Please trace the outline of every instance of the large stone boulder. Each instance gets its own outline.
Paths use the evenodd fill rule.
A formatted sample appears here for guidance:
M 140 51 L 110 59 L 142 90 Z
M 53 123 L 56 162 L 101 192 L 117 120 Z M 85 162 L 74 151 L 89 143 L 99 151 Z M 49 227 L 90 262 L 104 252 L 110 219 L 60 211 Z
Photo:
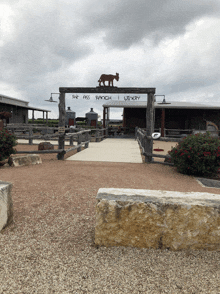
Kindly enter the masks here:
M 39 142 L 38 149 L 39 150 L 54 150 L 54 148 L 53 144 L 52 144 L 49 142 L 41 142 L 40 144 Z
M 220 250 L 220 195 L 216 194 L 192 192 L 188 193 L 168 191 L 129 189 L 99 189 L 97 196 L 96 215 L 95 240 L 96 245 L 113 246 L 127 246 L 147 248 L 179 250 L 184 249 L 197 249 Z
M 0 231 L 8 225 L 13 221 L 13 206 L 11 194 L 12 184 L 7 182 L 0 181 Z
M 27 165 L 40 164 L 42 163 L 41 157 L 37 154 L 27 154 L 29 155 L 17 156 L 13 156 L 9 157 L 8 164 L 11 166 L 15 167 Z

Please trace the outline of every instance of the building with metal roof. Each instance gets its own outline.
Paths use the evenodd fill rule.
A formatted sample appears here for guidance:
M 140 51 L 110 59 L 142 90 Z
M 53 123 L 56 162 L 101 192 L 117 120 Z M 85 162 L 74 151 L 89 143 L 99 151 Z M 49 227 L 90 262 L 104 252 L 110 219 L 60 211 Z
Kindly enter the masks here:
M 154 107 L 157 108 L 172 108 L 191 109 L 220 109 L 220 106 L 213 106 L 202 104 L 193 103 L 189 102 L 170 101 L 168 102 L 154 102 Z M 102 107 L 113 108 L 146 108 L 147 106 L 147 101 L 127 101 L 111 100 L 102 105 L 104 106 Z
M 199 130 L 206 130 L 206 122 L 209 121 L 213 122 L 220 129 L 220 106 L 216 106 L 201 104 L 194 103 L 190 102 L 168 101 L 164 100 L 161 102 L 154 102 L 155 114 L 155 121 L 154 125 L 155 129 L 160 129 L 163 137 L 164 135 L 164 129 Z M 103 104 L 103 113 L 107 113 L 107 119 L 109 118 L 109 114 L 110 108 L 123 108 L 123 127 L 130 128 L 134 128 L 137 126 L 142 128 L 146 128 L 146 115 L 147 101 L 124 101 L 112 100 Z
M 23 123 L 27 124 L 28 122 L 28 110 L 32 110 L 32 120 L 34 120 L 34 111 L 38 111 L 43 113 L 43 118 L 44 120 L 44 115 L 46 112 L 46 122 L 48 118 L 48 112 L 50 112 L 50 110 L 43 109 L 29 106 L 29 102 L 24 100 L 22 100 L 4 95 L 0 94 L 0 111 L 5 111 L 10 112 L 12 113 L 12 117 L 8 119 L 7 123 Z

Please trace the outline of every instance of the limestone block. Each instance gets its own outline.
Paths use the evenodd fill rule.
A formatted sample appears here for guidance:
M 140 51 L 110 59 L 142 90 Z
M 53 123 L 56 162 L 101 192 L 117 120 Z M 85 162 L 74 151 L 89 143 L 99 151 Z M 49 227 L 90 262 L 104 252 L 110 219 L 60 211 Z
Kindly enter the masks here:
M 193 192 L 188 193 L 168 191 L 130 189 L 115 189 L 99 189 L 97 196 L 96 213 L 95 242 L 98 245 L 111 246 L 126 246 L 147 248 L 176 250 L 187 249 L 197 249 L 220 250 L 220 195 L 216 194 Z
M 13 206 L 11 194 L 12 184 L 7 182 L 4 182 L 0 181 L 0 231 L 5 227 L 10 224 L 13 220 Z
M 41 164 L 42 162 L 42 161 L 39 155 L 35 154 L 29 154 L 31 155 L 19 156 L 15 156 L 9 157 L 9 158 L 8 162 L 10 166 L 16 167 L 20 166 L 36 164 Z

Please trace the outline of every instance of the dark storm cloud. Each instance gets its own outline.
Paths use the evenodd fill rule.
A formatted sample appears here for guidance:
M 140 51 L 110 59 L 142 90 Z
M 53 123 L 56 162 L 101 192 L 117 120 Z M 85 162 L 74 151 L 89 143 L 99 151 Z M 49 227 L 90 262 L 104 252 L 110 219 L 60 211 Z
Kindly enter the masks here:
M 204 16 L 214 15 L 219 13 L 220 3 L 218 0 L 213 0 L 209 1 L 203 0 L 180 1 L 174 0 L 140 0 L 136 1 L 132 0 L 122 0 L 120 1 L 106 1 L 99 5 L 99 10 L 95 7 L 87 13 L 87 18 L 91 15 L 90 21 L 92 25 L 93 30 L 100 30 L 105 32 L 105 42 L 112 47 L 116 47 L 125 49 L 138 42 L 144 38 L 148 38 L 156 43 L 165 38 L 175 36 L 184 33 L 188 24 L 197 19 Z
M 56 71 L 63 66 L 67 66 L 76 61 L 92 54 L 92 47 L 85 40 L 91 36 L 95 38 L 102 32 L 104 35 L 104 42 L 112 47 L 126 49 L 146 38 L 157 42 L 167 37 L 177 35 L 185 32 L 186 26 L 194 20 L 205 15 L 214 14 L 219 10 L 219 1 L 212 0 L 208 1 L 204 0 L 179 1 L 173 0 L 140 0 L 136 1 L 132 0 L 117 0 L 95 1 L 95 0 L 82 3 L 61 1 L 49 2 L 45 6 L 43 1 L 25 6 L 10 6 L 16 10 L 15 16 L 13 16 L 14 29 L 11 40 L 5 43 L 0 50 L 1 57 L 1 63 L 5 69 L 4 81 L 19 82 L 25 74 L 30 79 L 43 74 Z
M 33 1 L 19 0 L 0 2 L 10 6 L 14 16 L 10 16 L 13 26 L 12 32 L 3 41 L 0 51 L 0 57 L 2 72 L 2 83 L 11 86 L 20 93 L 24 93 L 24 97 L 16 97 L 31 100 L 32 105 L 46 108 L 46 104 L 56 109 L 55 103 L 50 105 L 43 99 L 48 99 L 51 92 L 57 92 L 60 86 L 69 86 L 77 83 L 85 85 L 97 83 L 98 78 L 102 71 L 114 67 L 113 74 L 119 66 L 124 72 L 124 79 L 119 80 L 126 85 L 130 85 L 144 79 L 143 86 L 145 86 L 146 80 L 153 81 L 154 85 L 164 93 L 173 93 L 187 89 L 203 88 L 209 84 L 218 84 L 218 67 L 215 65 L 211 74 L 205 69 L 211 66 L 202 67 L 199 61 L 203 56 L 202 52 L 197 59 L 194 51 L 187 55 L 188 64 L 181 55 L 176 61 L 177 65 L 172 62 L 165 64 L 164 72 L 170 71 L 173 77 L 166 80 L 167 74 L 161 74 L 160 65 L 155 69 L 156 58 L 160 55 L 155 54 L 163 40 L 169 38 L 173 40 L 186 32 L 194 21 L 207 17 L 219 17 L 220 5 L 220 0 L 192 0 L 188 1 L 178 0 L 87 0 L 80 1 L 76 0 L 43 0 Z M 119 59 L 115 59 L 115 51 L 125 56 L 121 65 Z M 144 50 L 133 50 L 131 56 L 128 49 L 135 49 L 131 45 L 137 45 Z M 133 56 L 138 55 L 140 51 L 143 57 L 143 64 Z M 185 48 L 184 44 L 175 50 L 181 52 L 190 51 Z M 88 58 L 92 53 L 96 62 L 92 63 Z M 207 54 L 213 54 L 212 50 L 207 50 Z M 161 63 L 168 57 L 164 56 Z M 151 79 L 154 72 L 155 79 Z M 212 59 L 209 64 L 214 64 Z M 95 59 L 98 54 L 99 58 Z
M 13 24 L 14 28 L 10 40 L 5 43 L 0 50 L 1 58 L 1 63 L 5 70 L 5 73 L 3 77 L 4 81 L 16 82 L 20 82 L 24 76 L 29 80 L 40 75 L 58 70 L 60 68 L 71 61 L 75 61 L 89 54 L 91 50 L 87 44 L 83 43 L 77 35 L 77 28 L 72 28 L 70 24 L 69 29 L 63 26 L 62 19 L 60 11 L 56 5 L 52 6 L 43 6 L 42 9 L 36 9 L 37 3 L 36 5 L 24 8 L 22 7 L 18 8 L 13 18 Z

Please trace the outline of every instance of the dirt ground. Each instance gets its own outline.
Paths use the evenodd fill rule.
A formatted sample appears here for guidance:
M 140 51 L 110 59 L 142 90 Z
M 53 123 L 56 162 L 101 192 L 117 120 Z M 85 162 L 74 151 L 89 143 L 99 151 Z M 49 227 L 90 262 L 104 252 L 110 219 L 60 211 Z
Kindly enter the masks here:
M 57 161 L 57 154 L 40 154 L 43 164 L 36 166 L 28 166 L 14 168 L 12 167 L 0 167 L 1 180 L 9 181 L 13 183 L 16 179 L 16 185 L 14 185 L 14 191 L 17 187 L 22 187 L 24 183 L 21 179 L 28 179 L 30 185 L 38 183 L 50 192 L 56 186 L 67 185 L 62 182 L 73 184 L 76 189 L 79 181 L 84 182 L 84 186 L 98 189 L 103 187 L 122 188 L 144 189 L 191 192 L 191 191 L 204 192 L 219 194 L 220 189 L 202 187 L 197 181 L 195 177 L 184 175 L 177 173 L 175 167 L 169 166 L 165 166 L 161 164 L 143 164 L 96 162 L 87 162 Z M 167 154 L 170 149 L 177 144 L 174 142 L 167 142 L 155 141 L 153 148 L 153 153 L 162 154 Z M 15 147 L 19 151 L 26 151 L 37 150 L 37 145 L 32 145 L 20 144 Z M 74 150 L 65 155 L 65 159 L 78 151 Z M 164 161 L 164 159 L 159 158 L 155 158 L 155 161 Z M 157 149 L 161 149 L 165 151 L 158 152 Z M 55 150 L 59 146 L 54 146 Z
M 1 240 L 0 293 L 7 293 L 219 293 L 220 257 L 219 252 L 202 252 L 199 257 L 195 254 L 190 252 L 177 253 L 126 248 L 122 250 L 121 248 L 99 249 L 94 246 L 95 206 L 97 193 L 99 188 L 125 188 L 193 192 L 204 192 L 219 194 L 219 189 L 202 187 L 195 178 L 177 173 L 174 167 L 160 164 L 142 164 L 118 163 L 63 161 L 58 161 L 54 155 L 42 155 L 43 163 L 38 165 L 15 167 L 0 167 L 0 180 L 13 183 L 12 193 L 14 212 L 14 223 L 4 230 L 0 235 Z M 18 145 L 16 150 L 36 148 L 36 146 Z M 56 277 L 60 282 L 52 281 L 51 275 Z M 151 267 L 147 267 L 150 261 Z M 107 290 L 102 290 L 108 286 Z

